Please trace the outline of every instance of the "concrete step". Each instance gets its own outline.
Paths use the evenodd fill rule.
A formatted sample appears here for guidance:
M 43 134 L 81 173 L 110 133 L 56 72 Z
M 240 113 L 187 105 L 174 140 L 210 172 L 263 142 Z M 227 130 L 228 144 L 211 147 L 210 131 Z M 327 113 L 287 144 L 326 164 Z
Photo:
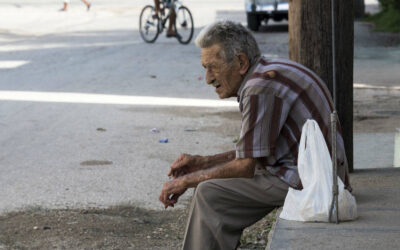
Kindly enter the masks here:
M 338 224 L 322 223 L 306 223 L 284 220 L 278 218 L 270 234 L 267 249 L 306 249 L 310 250 L 331 249 L 380 249 L 385 250 L 396 249 L 400 249 L 400 168 L 386 168 L 384 169 L 371 169 L 357 170 L 351 174 L 351 182 L 354 190 L 353 192 L 357 201 L 359 218 L 355 221 L 347 222 L 342 222 Z

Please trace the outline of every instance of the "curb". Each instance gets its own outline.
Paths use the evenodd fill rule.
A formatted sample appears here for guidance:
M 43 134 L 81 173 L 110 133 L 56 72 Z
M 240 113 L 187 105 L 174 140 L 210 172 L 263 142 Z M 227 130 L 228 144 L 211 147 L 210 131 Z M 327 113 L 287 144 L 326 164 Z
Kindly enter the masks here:
M 280 214 L 282 210 L 282 207 L 281 207 L 277 210 L 276 215 L 276 217 L 273 224 L 271 229 L 268 235 L 268 240 L 267 245 L 265 249 L 266 250 L 271 250 L 271 244 L 274 232 L 275 232 L 276 225 L 279 219 Z

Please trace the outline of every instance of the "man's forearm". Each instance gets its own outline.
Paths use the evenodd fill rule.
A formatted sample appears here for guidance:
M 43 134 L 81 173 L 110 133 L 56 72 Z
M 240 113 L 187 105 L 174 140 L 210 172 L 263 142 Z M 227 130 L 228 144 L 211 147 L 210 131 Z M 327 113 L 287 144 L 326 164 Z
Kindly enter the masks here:
M 254 175 L 254 171 L 256 163 L 255 159 L 250 158 L 248 159 L 234 159 L 230 161 L 226 164 L 212 168 L 197 171 L 193 173 L 186 175 L 182 177 L 186 187 L 188 188 L 192 187 L 196 187 L 199 183 L 210 179 L 229 178 L 252 178 Z M 221 161 L 226 158 L 221 154 L 221 158 L 217 157 L 215 160 Z M 230 155 L 225 155 L 225 157 L 230 157 Z
M 236 156 L 235 150 L 223 153 L 210 156 L 204 156 L 204 161 L 205 161 L 203 170 L 204 169 L 207 169 L 221 164 L 225 164 L 235 159 L 235 154 Z

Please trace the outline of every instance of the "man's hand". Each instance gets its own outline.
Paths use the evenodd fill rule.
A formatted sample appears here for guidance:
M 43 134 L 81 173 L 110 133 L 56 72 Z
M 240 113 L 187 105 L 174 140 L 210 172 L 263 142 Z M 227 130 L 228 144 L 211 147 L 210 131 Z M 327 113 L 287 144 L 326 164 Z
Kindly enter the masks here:
M 164 205 L 165 209 L 169 206 L 174 207 L 174 204 L 177 203 L 177 202 L 179 198 L 187 189 L 183 181 L 183 178 L 176 178 L 172 180 L 164 183 L 159 199 Z
M 182 154 L 173 162 L 171 166 L 169 171 L 168 176 L 172 176 L 175 178 L 194 172 L 199 170 L 205 168 L 205 164 L 204 157 L 196 155 Z

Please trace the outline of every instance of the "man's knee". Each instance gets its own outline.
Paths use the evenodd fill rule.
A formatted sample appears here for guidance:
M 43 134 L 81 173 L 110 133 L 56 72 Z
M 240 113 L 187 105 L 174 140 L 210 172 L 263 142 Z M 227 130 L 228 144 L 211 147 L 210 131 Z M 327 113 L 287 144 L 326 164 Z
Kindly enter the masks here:
M 217 196 L 217 186 L 211 179 L 210 181 L 206 181 L 202 182 L 196 187 L 195 196 L 196 199 L 199 200 L 203 201 L 207 203 L 211 203 L 215 201 Z

